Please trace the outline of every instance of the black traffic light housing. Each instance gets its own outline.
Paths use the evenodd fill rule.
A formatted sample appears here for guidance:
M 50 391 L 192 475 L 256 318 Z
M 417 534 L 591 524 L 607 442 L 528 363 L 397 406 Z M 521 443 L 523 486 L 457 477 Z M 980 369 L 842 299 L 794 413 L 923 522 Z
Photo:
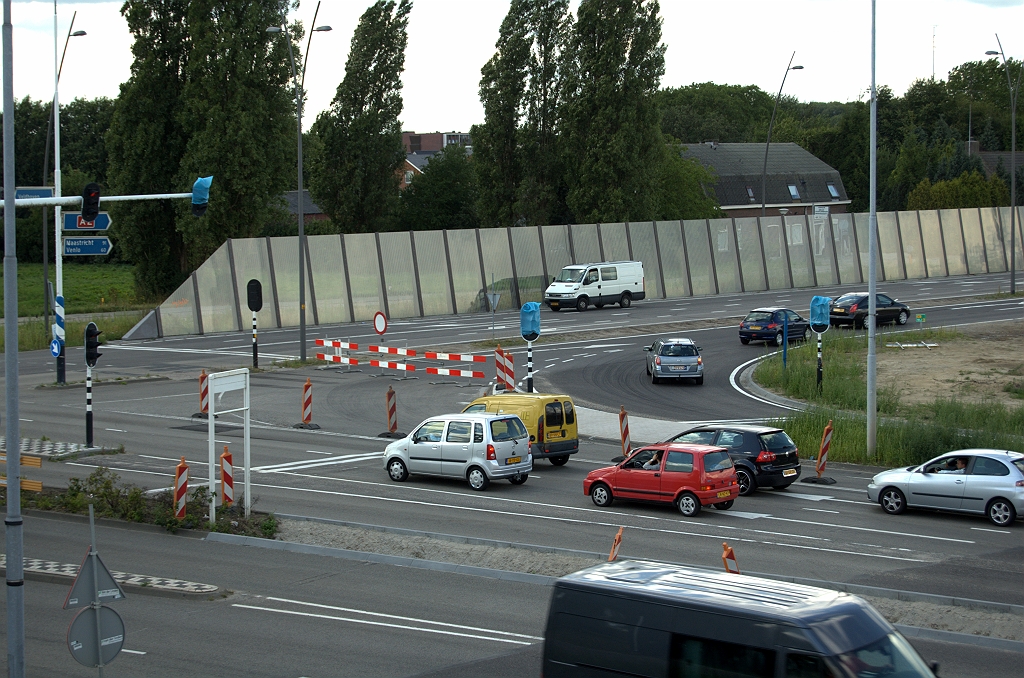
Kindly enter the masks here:
M 99 340 L 99 335 L 103 333 L 97 327 L 95 323 L 91 322 L 86 326 L 85 333 L 85 354 L 88 367 L 95 367 L 97 360 L 102 354 L 97 351 L 100 345 Z
M 83 221 L 88 222 L 94 222 L 98 216 L 100 209 L 100 198 L 101 188 L 99 184 L 95 183 L 88 183 L 84 189 L 82 199 L 82 207 L 81 216 Z

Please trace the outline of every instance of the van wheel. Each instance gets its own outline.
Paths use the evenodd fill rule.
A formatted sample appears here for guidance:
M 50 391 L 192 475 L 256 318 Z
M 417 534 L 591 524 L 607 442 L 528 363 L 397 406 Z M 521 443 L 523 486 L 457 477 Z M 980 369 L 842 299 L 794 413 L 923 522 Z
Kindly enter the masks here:
M 624 309 L 630 307 L 632 299 L 630 292 L 624 292 L 621 296 L 619 302 L 620 307 Z
M 474 466 L 467 472 L 467 479 L 472 489 L 478 491 L 486 489 L 490 482 L 483 470 Z
M 596 483 L 591 489 L 591 496 L 594 504 L 600 507 L 606 507 L 611 505 L 613 501 L 613 497 L 610 488 L 606 485 L 602 483 Z
M 549 460 L 552 465 L 557 466 L 562 466 L 566 464 L 569 460 L 569 455 L 559 455 L 561 456 L 550 457 Z
M 735 500 L 729 500 L 727 501 L 713 504 L 714 508 L 721 510 L 727 510 L 733 506 Z
M 405 465 L 400 459 L 397 458 L 390 460 L 387 467 L 389 476 L 393 481 L 400 482 L 405 481 L 408 477 L 409 474 Z
M 509 478 L 510 482 L 514 485 L 522 485 L 527 481 L 528 477 L 528 473 L 521 473 L 523 474 L 518 474 Z
M 586 311 L 588 307 L 589 301 L 587 297 L 579 297 L 576 302 L 576 307 L 577 311 L 582 312 Z
M 677 506 L 681 514 L 687 517 L 694 517 L 700 513 L 702 507 L 698 498 L 690 492 L 686 492 L 681 495 L 677 501 Z

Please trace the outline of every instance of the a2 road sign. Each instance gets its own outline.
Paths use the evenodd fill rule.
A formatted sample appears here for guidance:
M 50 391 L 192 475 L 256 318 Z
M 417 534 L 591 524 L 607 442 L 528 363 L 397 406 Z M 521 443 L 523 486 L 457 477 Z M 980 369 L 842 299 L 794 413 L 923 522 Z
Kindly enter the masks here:
M 112 222 L 107 212 L 100 212 L 97 216 L 95 220 L 91 222 L 83 220 L 80 212 L 62 212 L 63 220 L 63 230 L 71 230 L 104 231 L 108 230 Z
M 113 250 L 113 245 L 109 238 L 105 237 L 63 237 L 63 256 L 100 256 L 109 254 Z

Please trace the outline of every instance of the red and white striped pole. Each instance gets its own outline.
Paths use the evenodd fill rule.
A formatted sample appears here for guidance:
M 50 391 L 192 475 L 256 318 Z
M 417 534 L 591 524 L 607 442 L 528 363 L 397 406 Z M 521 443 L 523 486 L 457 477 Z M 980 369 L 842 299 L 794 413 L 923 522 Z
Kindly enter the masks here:
M 821 478 L 826 468 L 827 458 L 833 430 L 832 421 L 830 419 L 824 430 L 818 458 L 816 464 L 816 469 L 817 477 Z
M 506 391 L 514 391 L 516 387 L 515 371 L 514 364 L 514 358 L 513 354 L 509 352 L 504 352 L 505 364 Z
M 386 405 L 388 428 L 389 433 L 396 433 L 398 428 L 397 413 L 397 398 L 395 392 L 391 386 L 389 386 L 386 396 Z
M 504 361 L 503 352 L 499 343 L 495 350 L 496 381 L 496 385 L 500 385 L 503 389 L 505 384 L 504 373 Z
M 201 407 L 199 411 L 203 414 L 208 414 L 209 410 L 209 398 L 208 375 L 202 369 L 199 379 L 199 387 Z
M 174 498 L 175 517 L 178 519 L 184 519 L 186 514 L 186 503 L 188 488 L 188 484 L 189 466 L 185 463 L 185 459 L 182 455 L 180 462 L 175 471 Z
M 620 410 L 619 417 L 621 441 L 623 456 L 628 456 L 630 452 L 631 447 L 628 423 L 628 415 L 623 406 L 620 405 Z
M 312 415 L 312 386 L 311 381 L 308 377 L 306 382 L 303 386 L 302 405 L 302 423 L 307 425 L 311 423 Z
M 228 446 L 224 445 L 224 451 L 220 457 L 221 465 L 221 490 L 222 506 L 227 507 L 233 505 L 233 470 L 232 455 L 228 450 Z

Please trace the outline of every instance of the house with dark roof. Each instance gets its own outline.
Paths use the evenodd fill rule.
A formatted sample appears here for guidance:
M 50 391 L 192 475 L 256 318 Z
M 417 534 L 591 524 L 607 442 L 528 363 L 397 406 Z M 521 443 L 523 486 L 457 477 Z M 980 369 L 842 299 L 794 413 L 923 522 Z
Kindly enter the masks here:
M 764 167 L 765 145 L 760 143 L 728 143 L 705 142 L 684 146 L 683 157 L 694 158 L 713 171 L 717 177 L 716 183 L 708 189 L 714 193 L 724 212 L 731 217 L 760 216 L 762 199 L 765 203 L 765 214 L 772 216 L 813 214 L 815 207 L 828 206 L 831 213 L 846 212 L 850 202 L 838 171 L 795 143 L 774 143 L 770 145 L 765 180 L 765 192 L 762 198 L 762 171 Z
M 416 175 L 421 174 L 425 168 L 431 157 L 441 151 L 433 150 L 431 151 L 415 151 L 407 153 L 405 162 L 400 172 L 399 190 L 405 190 Z
M 303 190 L 303 203 L 302 208 L 303 214 L 303 223 L 308 223 L 312 221 L 321 221 L 329 218 L 312 199 L 308 190 Z M 294 191 L 288 191 L 284 194 L 287 212 L 294 217 L 298 215 L 298 190 Z

